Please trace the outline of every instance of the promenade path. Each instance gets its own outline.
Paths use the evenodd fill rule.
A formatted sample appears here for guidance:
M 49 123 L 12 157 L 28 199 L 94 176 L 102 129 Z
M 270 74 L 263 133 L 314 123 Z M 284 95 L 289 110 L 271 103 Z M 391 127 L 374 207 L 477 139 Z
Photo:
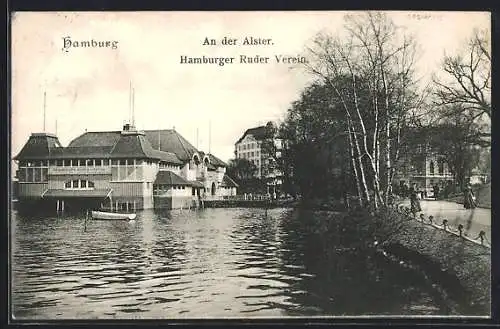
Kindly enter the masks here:
M 462 204 L 458 204 L 454 202 L 430 200 L 420 200 L 422 211 L 427 221 L 429 215 L 434 216 L 434 222 L 441 225 L 443 219 L 447 219 L 449 225 L 453 227 L 453 229 L 457 229 L 458 225 L 462 224 L 464 228 L 464 234 L 472 239 L 476 239 L 481 230 L 485 231 L 487 240 L 491 242 L 491 209 L 481 208 L 469 209 L 465 209 Z M 399 203 L 409 207 L 410 203 L 408 199 Z

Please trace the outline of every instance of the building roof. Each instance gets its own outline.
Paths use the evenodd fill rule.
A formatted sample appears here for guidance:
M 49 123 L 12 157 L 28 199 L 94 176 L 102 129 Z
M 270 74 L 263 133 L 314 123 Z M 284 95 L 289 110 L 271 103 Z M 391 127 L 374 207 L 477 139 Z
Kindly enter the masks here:
M 55 135 L 47 134 L 33 134 L 19 154 L 13 159 L 43 159 L 56 158 L 60 159 L 69 158 L 128 158 L 132 157 L 157 159 L 172 164 L 181 165 L 191 160 L 194 154 L 199 153 L 203 159 L 204 153 L 199 151 L 175 130 L 155 130 L 137 131 L 127 125 L 127 131 L 85 132 L 70 142 L 68 147 L 62 147 Z M 225 163 L 212 154 L 208 154 L 211 165 L 226 167 Z
M 151 156 L 152 158 L 156 158 L 160 160 L 171 164 L 175 164 L 182 165 L 183 162 L 173 153 L 169 152 L 154 150 L 152 150 Z
M 215 166 L 223 167 L 227 167 L 227 164 L 212 154 L 209 153 L 208 155 L 210 160 L 211 161 L 209 162 Z
M 263 140 L 272 137 L 276 128 L 273 122 L 269 122 L 265 125 L 248 129 L 245 132 L 238 140 L 235 144 L 237 144 L 241 142 L 247 135 L 251 135 L 257 140 Z
M 168 171 L 160 170 L 157 175 L 154 184 L 157 185 L 163 185 L 190 186 L 191 184 L 183 178 L 170 171 Z
M 236 144 L 240 143 L 246 136 L 251 135 L 257 140 L 261 140 L 266 138 L 266 131 L 265 126 L 261 126 L 259 127 L 251 128 L 246 130 L 242 136 L 237 140 Z
M 80 147 L 69 147 L 54 149 L 50 152 L 50 157 L 61 159 L 67 159 L 90 158 L 88 157 L 95 158 L 104 158 L 108 157 L 112 149 L 112 146 L 84 146 Z
M 175 153 L 163 151 L 153 149 L 151 145 L 143 133 L 137 132 L 132 132 L 124 134 L 120 131 L 110 131 L 106 132 L 87 132 L 77 137 L 66 147 L 61 146 L 56 136 L 48 134 L 32 134 L 27 143 L 18 155 L 13 159 L 42 159 L 57 158 L 61 159 L 68 158 L 86 158 L 90 157 L 97 158 L 122 158 L 129 157 L 158 159 L 173 164 L 181 165 L 183 162 L 177 157 Z
M 196 181 L 189 181 L 190 185 L 194 187 L 196 187 L 203 188 L 204 186 L 202 182 L 198 181 L 194 180 Z
M 153 149 L 170 152 L 175 154 L 181 161 L 186 162 L 190 160 L 194 154 L 198 152 L 196 148 L 177 132 L 171 128 L 167 130 L 146 130 L 144 131 L 146 139 L 148 140 Z
M 223 180 L 221 186 L 226 187 L 238 187 L 239 185 L 232 179 L 226 174 L 225 174 L 223 178 Z
M 121 136 L 121 131 L 108 131 L 106 132 L 86 132 L 78 137 L 72 140 L 68 146 L 69 147 L 83 147 L 87 146 L 102 147 L 113 147 L 117 143 Z
M 55 135 L 47 133 L 33 133 L 30 137 L 27 142 L 18 154 L 14 158 L 15 160 L 27 158 L 32 159 L 47 159 L 55 149 L 59 150 L 63 148 L 62 147 L 58 139 Z

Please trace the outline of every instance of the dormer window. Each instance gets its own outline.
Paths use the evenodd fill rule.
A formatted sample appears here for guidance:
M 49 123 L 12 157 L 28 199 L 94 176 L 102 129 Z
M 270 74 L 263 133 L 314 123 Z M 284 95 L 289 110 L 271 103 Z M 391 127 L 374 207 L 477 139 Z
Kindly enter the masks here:
M 197 154 L 196 154 L 194 155 L 193 156 L 193 162 L 196 164 L 194 165 L 198 165 L 200 164 L 200 160 Z

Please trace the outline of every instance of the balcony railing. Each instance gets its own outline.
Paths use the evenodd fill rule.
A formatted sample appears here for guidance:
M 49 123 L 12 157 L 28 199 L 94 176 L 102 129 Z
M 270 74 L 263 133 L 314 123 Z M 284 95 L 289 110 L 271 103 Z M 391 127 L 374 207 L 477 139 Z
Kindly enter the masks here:
M 76 167 L 49 167 L 48 171 L 48 175 L 69 175 L 67 174 L 76 175 L 111 175 L 111 167 L 107 166 L 95 167 L 87 167 L 80 166 Z

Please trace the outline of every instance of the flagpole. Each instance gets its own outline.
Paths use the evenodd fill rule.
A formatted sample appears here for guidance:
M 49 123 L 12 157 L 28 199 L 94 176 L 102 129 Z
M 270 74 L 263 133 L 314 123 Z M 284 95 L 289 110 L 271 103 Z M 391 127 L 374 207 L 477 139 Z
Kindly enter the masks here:
M 44 91 L 43 108 L 43 132 L 46 132 L 46 91 Z
M 211 120 L 209 120 L 209 155 L 211 152 Z
M 135 126 L 135 90 L 136 89 L 132 88 L 132 126 L 136 127 Z

